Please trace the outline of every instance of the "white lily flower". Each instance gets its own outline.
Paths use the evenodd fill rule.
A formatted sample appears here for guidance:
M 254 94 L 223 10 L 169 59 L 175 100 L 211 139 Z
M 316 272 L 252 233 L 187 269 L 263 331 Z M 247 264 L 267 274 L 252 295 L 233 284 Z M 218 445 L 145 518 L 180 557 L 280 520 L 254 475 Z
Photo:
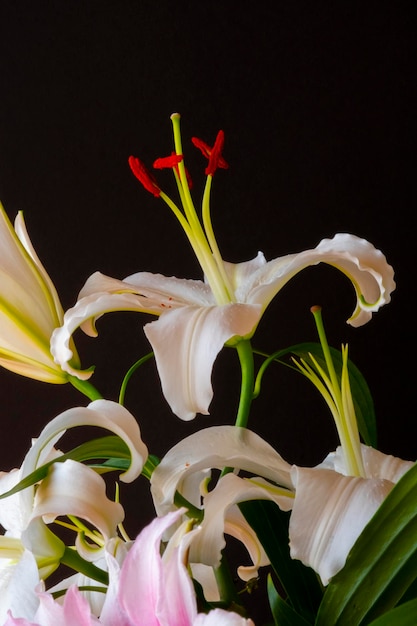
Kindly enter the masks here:
M 169 451 L 155 470 L 151 479 L 151 489 L 156 510 L 160 516 L 175 508 L 174 500 L 176 491 L 193 503 L 201 497 L 204 514 L 200 532 L 190 544 L 190 561 L 216 567 L 220 564 L 221 552 L 225 545 L 224 533 L 233 521 L 233 514 L 237 503 L 255 499 L 272 500 L 283 510 L 292 510 L 289 529 L 291 555 L 314 569 L 321 577 L 324 585 L 343 567 L 348 553 L 365 526 L 397 481 L 414 464 L 380 452 L 364 445 L 360 446 L 364 470 L 364 476 L 349 476 L 345 453 L 340 447 L 315 468 L 303 468 L 289 465 L 261 438 L 247 429 L 243 429 L 244 436 L 240 437 L 240 429 L 226 426 L 209 428 L 197 432 L 180 442 Z M 200 476 L 201 469 L 229 467 L 260 475 L 249 479 L 229 473 L 220 478 L 215 487 L 202 498 L 198 480 L 193 480 L 193 475 Z M 263 562 L 244 535 L 241 540 L 247 547 L 254 565 L 249 571 L 254 575 Z M 239 568 L 239 573 L 245 580 L 245 571 Z M 192 485 L 194 495 L 189 491 Z
M 28 235 L 22 212 L 18 213 L 13 228 L 0 202 L 0 365 L 18 374 L 31 378 L 52 383 L 67 383 L 68 375 L 55 362 L 50 351 L 50 340 L 53 330 L 63 323 L 63 312 L 56 289 L 34 250 Z M 72 344 L 72 357 L 75 368 L 79 365 L 77 354 Z
M 82 370 L 72 363 L 73 351 L 70 343 L 73 332 L 80 326 L 88 335 L 97 336 L 95 321 L 106 312 L 123 310 L 147 313 L 158 316 L 158 320 L 145 325 L 144 331 L 153 348 L 164 395 L 174 413 L 184 420 L 192 420 L 197 412 L 207 414 L 213 394 L 211 375 L 213 363 L 225 343 L 235 344 L 252 336 L 268 304 L 289 280 L 304 268 L 323 262 L 334 266 L 347 275 L 355 288 L 357 299 L 356 307 L 348 322 L 354 326 L 360 326 L 369 320 L 373 312 L 390 301 L 390 294 L 395 287 L 393 272 L 382 253 L 365 240 L 349 234 L 338 234 L 332 239 L 323 239 L 316 248 L 296 254 L 290 254 L 267 262 L 261 252 L 251 261 L 235 264 L 225 262 L 221 257 L 211 225 L 209 198 L 212 178 L 217 167 L 228 167 L 221 155 L 223 136 L 221 130 L 212 149 L 198 139 L 195 143 L 209 159 L 206 188 L 203 199 L 201 223 L 192 201 L 183 160 L 178 113 L 172 116 L 176 154 L 156 161 L 155 167 L 173 167 L 183 207 L 183 211 L 161 190 L 139 160 L 131 157 L 129 162 L 134 173 L 149 191 L 166 202 L 180 222 L 202 267 L 205 281 L 179 279 L 145 272 L 134 274 L 120 281 L 96 273 L 89 278 L 80 293 L 76 305 L 65 314 L 63 326 L 54 332 L 51 343 L 51 350 L 57 363 L 68 373 L 81 379 L 90 378 L 91 370 Z
M 11 496 L 0 500 L 0 523 L 6 530 L 5 536 L 0 536 L 0 570 L 10 576 L 26 551 L 34 553 L 42 579 L 48 576 L 58 567 L 65 550 L 65 545 L 47 526 L 58 516 L 71 515 L 88 522 L 95 530 L 85 534 L 93 538 L 96 549 L 79 533 L 76 540 L 77 551 L 88 560 L 99 560 L 107 543 L 116 535 L 116 527 L 123 520 L 124 514 L 122 506 L 106 497 L 104 480 L 93 470 L 79 463 L 68 461 L 52 464 L 47 476 L 36 486 L 31 486 Z M 97 400 L 84 407 L 78 407 L 65 411 L 49 422 L 28 452 L 20 469 L 0 473 L 0 493 L 5 493 L 43 464 L 60 455 L 53 447 L 68 428 L 85 425 L 104 428 L 118 435 L 127 445 L 131 453 L 131 466 L 119 477 L 126 482 L 134 480 L 140 473 L 148 455 L 146 447 L 141 438 L 139 427 L 134 417 L 121 405 L 105 400 Z
M 15 562 L 15 558 L 10 559 L 8 563 L 4 563 L 4 558 L 0 557 L 0 624 L 4 624 L 9 610 L 17 618 L 31 619 L 35 613 L 39 603 L 38 597 L 35 590 L 40 581 L 39 573 L 36 561 L 32 553 L 22 548 L 22 552 L 17 563 Z
M 125 482 L 131 482 L 138 477 L 148 456 L 148 449 L 142 440 L 139 426 L 133 415 L 124 407 L 118 403 L 103 399 L 92 401 L 87 407 L 75 407 L 67 410 L 57 416 L 46 425 L 26 456 L 22 468 L 25 476 L 30 473 L 41 464 L 40 459 L 50 452 L 57 441 L 69 428 L 80 426 L 95 426 L 108 430 L 121 438 L 127 446 L 131 454 L 131 462 L 128 470 L 120 475 L 120 479 Z
M 151 477 L 151 491 L 157 516 L 161 516 L 175 509 L 174 500 L 175 494 L 178 490 L 189 501 L 195 502 L 196 498 L 189 491 L 190 484 L 194 490 L 199 487 L 194 478 L 195 474 L 209 468 L 221 470 L 228 467 L 244 470 L 252 474 L 259 475 L 283 486 L 288 490 L 292 490 L 293 486 L 290 473 L 291 467 L 270 445 L 254 432 L 248 429 L 231 426 L 218 426 L 200 430 L 186 437 L 170 449 L 155 469 Z
M 366 525 L 395 484 L 414 464 L 383 453 L 362 444 L 361 449 L 365 470 L 365 477 L 347 475 L 348 471 L 343 452 L 340 447 L 315 468 L 307 468 L 293 467 L 292 474 L 296 495 L 290 521 L 289 532 L 291 556 L 311 567 L 319 574 L 324 585 L 344 566 L 348 553 Z
M 117 526 L 124 520 L 124 510 L 120 504 L 109 499 L 106 494 L 106 484 L 102 477 L 92 469 L 76 461 L 68 460 L 62 463 L 54 463 L 51 467 L 46 478 L 42 480 L 36 490 L 33 509 L 28 527 L 22 534 L 22 541 L 26 547 L 32 551 L 36 551 L 38 544 L 38 539 L 33 537 L 33 522 L 37 523 L 40 518 L 49 525 L 59 516 L 73 516 L 88 522 L 97 530 L 92 533 L 95 545 L 88 543 L 82 534 L 78 533 L 75 544 L 79 554 L 87 560 L 95 561 L 103 555 L 103 548 L 109 540 L 117 535 Z
M 190 546 L 189 560 L 193 563 L 202 563 L 216 568 L 220 566 L 222 551 L 226 545 L 225 534 L 235 537 L 244 545 L 253 565 L 239 565 L 236 572 L 242 580 L 247 581 L 257 577 L 259 568 L 270 563 L 254 532 L 246 522 L 237 505 L 239 503 L 252 500 L 270 500 L 274 502 L 283 510 L 289 511 L 292 507 L 294 500 L 294 492 L 275 485 L 258 477 L 250 480 L 241 478 L 232 473 L 228 473 L 219 480 L 215 488 L 206 495 L 203 502 L 204 506 L 204 518 L 200 525 L 201 531 L 193 540 Z
M 256 536 L 244 520 L 236 505 L 240 502 L 253 499 L 272 499 L 287 511 L 293 506 L 293 486 L 290 473 L 291 467 L 267 442 L 250 430 L 231 426 L 219 426 L 198 431 L 181 441 L 168 451 L 154 471 L 151 478 L 151 490 L 157 515 L 162 516 L 176 509 L 174 499 L 177 491 L 187 500 L 198 507 L 197 502 L 202 500 L 204 513 L 201 529 L 190 544 L 190 562 L 218 567 L 221 559 L 221 552 L 225 545 L 224 532 L 239 539 L 247 549 L 253 565 L 238 567 L 238 574 L 244 581 L 256 576 L 258 568 L 269 562 Z M 200 483 L 207 482 L 207 474 L 202 472 L 208 468 L 222 469 L 227 466 L 268 478 L 270 482 L 260 480 L 248 481 L 230 473 L 222 477 L 214 489 L 208 492 L 202 489 Z M 283 487 L 275 487 L 276 482 Z

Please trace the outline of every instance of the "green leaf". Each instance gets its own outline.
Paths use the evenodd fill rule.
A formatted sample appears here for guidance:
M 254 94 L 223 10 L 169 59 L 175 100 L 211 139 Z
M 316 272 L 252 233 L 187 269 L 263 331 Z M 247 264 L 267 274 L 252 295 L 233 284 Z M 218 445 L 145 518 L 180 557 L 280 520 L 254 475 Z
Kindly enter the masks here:
M 281 511 L 274 502 L 260 500 L 241 503 L 239 507 L 246 519 L 257 535 L 286 594 L 288 601 L 296 613 L 308 620 L 314 620 L 319 605 L 322 597 L 322 589 L 316 574 L 310 569 L 297 560 L 293 560 L 290 556 L 288 535 L 289 513 Z
M 101 569 L 94 564 L 82 558 L 78 552 L 72 548 L 66 547 L 64 554 L 61 559 L 61 562 L 75 571 L 84 574 L 84 575 L 105 585 L 108 585 L 109 581 L 108 572 Z
M 275 626 L 311 626 L 312 622 L 306 620 L 301 616 L 284 600 L 281 597 L 276 590 L 272 580 L 271 576 L 268 576 L 267 586 L 269 602 L 274 620 Z
M 382 616 L 371 622 L 370 626 L 416 626 L 417 622 L 417 599 L 414 599 L 395 608 L 386 613 Z
M 26 488 L 35 484 L 46 477 L 50 468 L 53 463 L 60 462 L 70 459 L 81 462 L 103 459 L 104 463 L 99 465 L 95 463 L 95 467 L 105 466 L 105 462 L 112 458 L 115 465 L 114 469 L 120 469 L 125 470 L 124 466 L 120 467 L 117 465 L 118 461 L 124 462 L 126 460 L 130 461 L 130 453 L 129 449 L 122 439 L 116 436 L 108 436 L 89 441 L 43 465 L 27 476 L 12 489 L 0 495 L 0 499 L 10 496 Z M 108 472 L 114 468 L 106 468 Z
M 363 531 L 354 545 L 349 555 L 345 566 L 331 581 L 324 595 L 317 618 L 316 626 L 363 626 L 371 623 L 374 619 L 395 607 L 401 600 L 417 577 L 417 465 L 413 466 L 395 486 Z

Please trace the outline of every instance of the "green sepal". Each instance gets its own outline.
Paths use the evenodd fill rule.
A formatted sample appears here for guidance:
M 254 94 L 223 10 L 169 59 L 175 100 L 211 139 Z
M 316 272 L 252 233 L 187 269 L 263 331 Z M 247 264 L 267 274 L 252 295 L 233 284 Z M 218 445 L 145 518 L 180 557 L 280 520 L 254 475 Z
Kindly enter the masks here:
M 275 626 L 312 626 L 313 622 L 307 621 L 294 610 L 277 592 L 271 577 L 269 574 L 267 584 L 268 598 Z
M 348 556 L 345 566 L 331 581 L 324 595 L 317 617 L 316 626 L 365 626 L 392 609 L 405 598 L 409 599 L 407 592 L 415 583 L 417 575 L 417 464 L 397 483 L 358 538 Z
M 280 510 L 276 503 L 260 500 L 240 503 L 239 507 L 246 519 L 257 535 L 271 563 L 273 569 L 287 597 L 287 601 L 298 615 L 309 621 L 313 621 L 322 597 L 322 588 L 317 576 L 313 570 L 305 566 L 301 562 L 290 557 L 289 543 L 288 539 L 289 513 Z

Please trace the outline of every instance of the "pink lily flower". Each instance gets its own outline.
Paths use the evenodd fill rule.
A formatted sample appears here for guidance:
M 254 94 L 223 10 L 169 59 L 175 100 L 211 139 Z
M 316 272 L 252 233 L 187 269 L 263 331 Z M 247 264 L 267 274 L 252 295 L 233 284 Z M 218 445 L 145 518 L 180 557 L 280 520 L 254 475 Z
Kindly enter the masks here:
M 184 526 L 172 537 L 162 556 L 160 552 L 162 535 L 179 520 L 184 511 L 178 510 L 161 518 L 157 518 L 142 531 L 132 546 L 121 567 L 113 556 L 108 554 L 110 582 L 102 612 L 99 618 L 92 615 L 89 604 L 75 585 L 69 589 L 62 603 L 55 601 L 50 593 L 38 592 L 40 605 L 31 621 L 24 618 L 14 618 L 10 612 L 3 626 L 88 626 L 102 625 L 107 626 L 254 626 L 254 622 L 237 614 L 220 609 L 216 609 L 207 614 L 198 613 L 196 599 L 192 582 L 185 563 L 188 546 L 194 534 L 198 530 L 187 533 Z

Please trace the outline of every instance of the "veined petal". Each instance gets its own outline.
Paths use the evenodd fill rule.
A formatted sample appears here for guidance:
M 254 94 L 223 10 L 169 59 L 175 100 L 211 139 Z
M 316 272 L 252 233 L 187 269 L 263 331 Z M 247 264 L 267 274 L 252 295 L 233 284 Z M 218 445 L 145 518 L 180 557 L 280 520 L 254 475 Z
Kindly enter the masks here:
M 79 300 L 75 306 L 66 311 L 62 326 L 55 329 L 51 337 L 50 349 L 55 361 L 66 372 L 83 380 L 90 378 L 94 368 L 82 370 L 72 365 L 73 351 L 71 340 L 72 336 L 76 329 L 82 326 L 84 331 L 91 336 L 97 336 L 95 321 L 105 313 L 119 311 L 128 311 L 143 312 L 160 315 L 163 310 L 160 302 L 140 297 L 131 293 L 97 293 Z
M 361 454 L 363 461 L 366 478 L 378 478 L 388 480 L 395 483 L 416 463 L 409 461 L 405 461 L 397 457 L 383 453 L 382 452 L 364 444 L 361 444 Z M 343 452 L 341 445 L 335 451 L 329 454 L 316 468 L 321 469 L 331 469 L 343 475 L 347 475 Z
M 253 566 L 246 568 L 239 567 L 238 571 L 245 581 L 257 575 L 258 567 L 269 563 L 259 543 L 255 544 L 254 534 L 248 532 L 234 505 L 241 502 L 258 499 L 275 501 L 284 510 L 289 510 L 293 507 L 294 498 L 293 493 L 258 480 L 251 481 L 229 473 L 221 478 L 215 488 L 204 497 L 204 518 L 200 526 L 201 532 L 196 536 L 191 544 L 189 557 L 190 561 L 218 567 L 221 559 L 221 552 L 226 544 L 224 534 L 226 529 L 232 530 L 231 534 L 243 541 L 253 559 Z
M 47 364 L 41 362 L 26 356 L 28 351 L 27 346 L 25 348 L 25 355 L 10 351 L 0 350 L 0 366 L 20 375 L 47 383 L 58 384 L 63 384 L 69 381 L 65 372 L 51 361 Z
M 149 297 L 159 298 L 164 304 L 170 304 L 172 308 L 176 308 L 187 305 L 208 306 L 213 306 L 216 302 L 212 290 L 208 285 L 200 280 L 178 278 L 173 276 L 169 277 L 159 274 L 155 274 L 148 272 L 140 272 L 126 277 L 123 282 L 135 287 L 137 293 L 143 294 Z
M 100 621 L 92 615 L 88 602 L 82 595 L 75 585 L 68 589 L 62 604 L 55 601 L 50 593 L 43 592 L 39 594 L 40 604 L 35 616 L 36 624 L 40 624 L 43 626 L 90 626 L 99 625 Z
M 40 271 L 37 263 L 23 244 L 28 244 L 31 251 L 34 250 L 27 234 L 22 215 L 16 219 L 19 233 L 22 237 L 22 242 L 10 222 L 1 204 L 0 205 L 0 244 L 1 256 L 0 263 L 3 274 L 15 282 L 16 289 L 19 285 L 22 289 L 22 293 L 26 293 L 26 297 L 22 301 L 19 295 L 16 301 L 13 291 L 8 290 L 3 292 L 16 306 L 23 307 L 28 316 L 32 318 L 35 324 L 39 323 L 39 327 L 46 331 L 46 323 L 51 330 L 59 323 L 62 316 L 62 309 L 56 305 L 56 290 L 52 287 L 55 297 L 51 297 L 50 288 L 52 284 L 49 280 L 47 285 L 44 280 L 45 270 Z M 32 304 L 36 315 L 29 309 Z
M 47 424 L 27 454 L 22 467 L 22 477 L 32 472 L 38 465 L 41 453 L 47 454 L 59 438 L 69 428 L 77 426 L 97 426 L 108 430 L 119 436 L 127 445 L 131 454 L 131 464 L 128 470 L 121 475 L 120 479 L 126 482 L 131 482 L 139 475 L 148 456 L 148 450 L 142 440 L 139 426 L 132 414 L 125 408 L 117 403 L 102 399 L 91 402 L 87 407 L 77 407 L 69 409 L 56 417 Z
M 112 626 L 117 623 L 123 626 L 191 626 L 197 612 L 194 593 L 184 565 L 179 567 L 177 559 L 178 553 L 174 550 L 171 556 L 177 574 L 175 583 L 166 562 L 162 560 L 160 550 L 161 538 L 168 528 L 177 522 L 183 513 L 181 509 L 156 519 L 141 531 L 128 553 L 118 574 L 114 576 L 119 568 L 112 558 L 113 568 L 109 568 L 110 574 L 110 585 L 101 616 L 101 622 L 106 626 Z
M 1 204 L 0 206 L 0 365 L 16 373 L 36 379 L 53 383 L 67 383 L 67 375 L 55 364 L 50 352 L 49 343 L 52 331 L 62 323 L 63 313 L 55 287 L 38 258 L 29 238 L 21 212 L 17 216 L 14 230 Z M 73 347 L 74 363 L 78 361 Z
M 61 580 L 55 585 L 48 587 L 48 593 L 53 595 L 57 592 L 66 592 L 70 587 L 75 585 L 79 588 L 84 587 L 82 594 L 84 598 L 88 601 L 92 614 L 98 617 L 101 613 L 107 590 L 107 585 L 102 584 L 92 578 L 80 573 L 77 573 Z M 104 557 L 94 561 L 95 566 L 103 570 L 107 571 L 107 563 Z M 92 591 L 91 588 L 98 588 L 102 588 L 102 591 Z M 120 539 L 116 538 L 116 541 L 121 541 Z M 109 543 L 113 542 L 112 538 Z
M 27 503 L 21 501 L 20 492 L 0 500 L 0 524 L 6 531 L 10 531 L 14 534 L 18 534 L 20 530 L 26 527 L 31 511 L 31 502 Z M 0 494 L 6 493 L 17 485 L 21 479 L 21 471 L 18 469 L 14 469 L 9 472 L 0 472 Z
M 161 623 L 171 626 L 192 626 L 197 615 L 197 608 L 194 587 L 188 572 L 186 565 L 188 561 L 188 548 L 195 535 L 200 533 L 199 527 L 188 532 L 189 524 L 188 519 L 177 531 L 168 544 L 162 558 L 164 573 L 164 593 L 160 596 L 156 611 Z M 179 509 L 182 515 L 184 510 Z
M 237 571 L 240 578 L 246 582 L 257 576 L 259 568 L 268 565 L 270 562 L 256 534 L 241 512 L 238 506 L 229 506 L 226 512 L 224 530 L 225 534 L 229 535 L 240 541 L 245 546 L 253 565 L 242 565 L 238 567 Z
M 95 527 L 100 533 L 104 543 L 117 534 L 117 525 L 123 521 L 124 515 L 123 507 L 119 503 L 111 501 L 106 495 L 106 485 L 102 477 L 89 467 L 72 460 L 66 460 L 65 462 L 52 465 L 46 478 L 42 480 L 36 491 L 32 520 L 43 518 L 46 523 L 51 523 L 56 517 L 71 515 L 87 521 Z M 95 546 L 91 550 L 77 538 L 77 549 L 84 558 L 91 560 L 91 556 L 98 557 L 99 551 Z M 24 542 L 28 530 L 21 536 Z
M 62 540 L 57 537 L 39 517 L 32 520 L 21 535 L 22 544 L 35 556 L 39 572 L 39 577 L 44 580 L 54 572 L 59 565 L 65 550 L 65 545 Z
M 259 320 L 260 307 L 255 305 L 229 304 L 224 306 L 199 307 L 189 306 L 167 312 L 157 320 L 145 326 L 144 331 L 153 348 L 164 395 L 174 413 L 184 420 L 194 419 L 196 413 L 208 414 L 208 408 L 213 396 L 213 390 L 211 384 L 211 376 L 214 360 L 226 342 L 234 336 L 244 336 L 250 333 Z
M 271 446 L 255 433 L 247 429 L 230 426 L 218 426 L 201 430 L 187 437 L 171 448 L 154 471 L 151 478 L 151 491 L 156 511 L 159 516 L 163 515 L 174 508 L 173 503 L 176 490 L 182 493 L 187 481 L 194 473 L 203 469 L 212 468 L 222 469 L 228 467 L 242 469 L 254 474 L 259 474 L 268 479 L 284 486 L 291 490 L 293 486 L 290 476 L 291 467 Z
M 306 565 L 311 567 L 319 574 L 324 585 L 344 566 L 347 555 L 365 526 L 393 487 L 393 482 L 379 478 L 372 479 L 342 475 L 332 470 L 314 468 L 310 469 L 294 467 L 293 476 L 296 489 L 296 496 L 290 520 L 289 532 L 291 557 L 302 561 Z
M 62 306 L 58 294 L 52 281 L 40 260 L 33 246 L 28 234 L 22 211 L 19 211 L 15 219 L 14 226 L 17 235 L 23 246 L 34 262 L 48 290 L 53 302 L 57 321 L 62 320 L 63 312 Z
M 370 243 L 364 239 L 348 234 L 337 234 L 331 239 L 323 239 L 316 248 L 296 254 L 292 254 L 270 261 L 261 267 L 250 276 L 246 276 L 246 282 L 242 282 L 235 293 L 239 301 L 244 302 L 262 304 L 263 310 L 283 286 L 302 269 L 322 262 L 332 265 L 344 273 L 351 280 L 357 294 L 357 304 L 354 312 L 347 322 L 354 326 L 359 326 L 369 321 L 373 312 L 390 301 L 390 294 L 395 288 L 395 283 L 393 279 L 393 269 L 387 262 L 385 256 Z
M 33 617 L 39 603 L 35 588 L 39 581 L 39 574 L 35 559 L 31 552 L 25 550 L 22 555 L 19 561 L 8 566 L 0 565 L 0 623 L 4 624 L 9 610 L 15 618 L 25 618 L 29 620 Z
M 155 274 L 148 272 L 141 272 L 130 275 L 122 280 L 115 279 L 96 271 L 87 280 L 79 294 L 78 300 L 102 293 L 114 294 L 119 293 L 131 293 L 148 299 L 164 308 L 175 308 L 190 304 L 209 306 L 216 302 L 209 286 L 199 280 L 185 279 L 165 276 L 161 274 Z
M 415 465 L 415 463 L 410 461 L 405 461 L 399 458 L 384 453 L 369 446 L 362 445 L 362 454 L 366 476 L 369 478 L 379 478 L 388 480 L 394 483 L 398 482 L 405 473 Z
M 223 262 L 225 270 L 231 285 L 233 287 L 236 299 L 240 302 L 246 302 L 248 292 L 252 287 L 253 279 L 257 274 L 267 263 L 267 262 L 263 253 L 259 251 L 256 257 L 248 261 L 237 263 Z

